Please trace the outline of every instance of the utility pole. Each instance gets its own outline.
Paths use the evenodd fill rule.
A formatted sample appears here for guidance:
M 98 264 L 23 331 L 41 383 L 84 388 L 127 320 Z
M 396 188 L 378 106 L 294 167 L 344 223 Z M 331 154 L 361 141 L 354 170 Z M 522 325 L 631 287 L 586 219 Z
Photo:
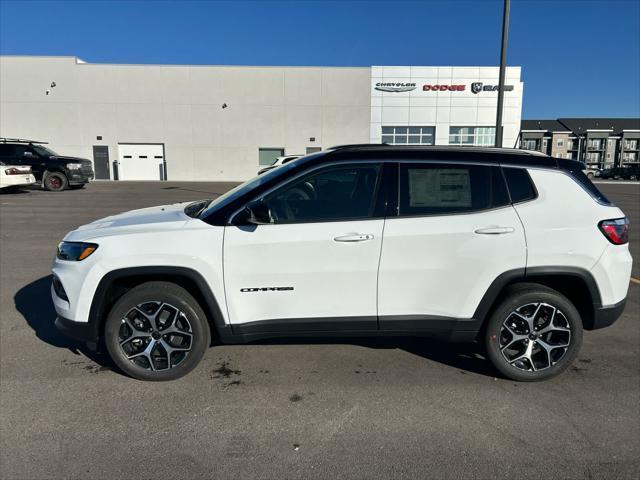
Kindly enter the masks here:
M 510 0 L 504 0 L 501 49 L 500 62 L 499 82 L 497 108 L 495 144 L 496 147 L 502 147 L 503 132 L 502 121 L 503 109 L 505 76 L 506 64 L 507 40 L 509 26 L 510 4 Z

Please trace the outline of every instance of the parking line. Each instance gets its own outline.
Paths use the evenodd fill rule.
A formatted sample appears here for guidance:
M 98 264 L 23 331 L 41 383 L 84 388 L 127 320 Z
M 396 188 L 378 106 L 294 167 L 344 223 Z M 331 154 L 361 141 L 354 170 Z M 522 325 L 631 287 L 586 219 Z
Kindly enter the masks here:
M 640 279 L 638 279 L 632 277 L 631 276 L 630 281 L 637 284 L 640 284 Z

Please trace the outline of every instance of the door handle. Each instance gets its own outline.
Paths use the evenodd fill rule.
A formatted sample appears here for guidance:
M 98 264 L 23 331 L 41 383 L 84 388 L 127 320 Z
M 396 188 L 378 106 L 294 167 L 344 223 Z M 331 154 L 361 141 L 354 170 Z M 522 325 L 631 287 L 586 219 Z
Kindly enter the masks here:
M 349 234 L 341 236 L 334 237 L 334 241 L 339 242 L 358 242 L 372 240 L 375 236 L 372 234 L 361 234 L 357 233 L 355 234 Z
M 496 235 L 503 234 L 512 233 L 516 230 L 512 227 L 489 226 L 491 227 L 478 228 L 473 232 L 477 234 Z

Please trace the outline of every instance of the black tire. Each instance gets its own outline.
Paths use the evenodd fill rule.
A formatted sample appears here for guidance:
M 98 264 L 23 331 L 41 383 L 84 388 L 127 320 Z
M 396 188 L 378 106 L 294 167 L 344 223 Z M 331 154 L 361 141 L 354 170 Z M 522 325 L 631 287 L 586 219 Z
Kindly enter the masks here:
M 561 373 L 572 364 L 581 347 L 583 330 L 582 320 L 576 308 L 565 296 L 554 290 L 539 284 L 527 283 L 509 287 L 500 303 L 493 311 L 488 321 L 485 333 L 485 344 L 488 357 L 498 371 L 508 378 L 519 381 L 537 381 L 546 380 Z M 535 325 L 532 332 L 530 327 L 531 324 Z M 546 329 L 552 329 L 546 333 L 542 333 Z M 521 358 L 528 353 L 529 358 Z M 555 312 L 555 317 L 550 316 Z
M 49 191 L 64 191 L 68 186 L 68 182 L 67 178 L 63 173 L 59 172 L 46 172 L 43 176 L 42 184 L 45 189 Z
M 148 282 L 135 287 L 123 295 L 112 308 L 105 323 L 104 334 L 106 347 L 115 364 L 128 375 L 139 380 L 161 381 L 174 380 L 185 375 L 198 365 L 210 343 L 211 335 L 206 316 L 199 304 L 186 290 L 175 284 L 167 282 Z M 171 307 L 178 312 L 170 318 L 168 325 L 161 327 L 161 316 L 168 311 L 172 312 Z M 176 347 L 176 337 L 180 342 L 177 347 L 189 348 L 188 352 L 170 352 L 163 346 Z M 174 326 L 178 327 L 178 317 L 180 317 L 180 329 L 173 328 L 169 334 L 162 334 Z M 168 357 L 175 365 L 165 368 Z M 133 331 L 129 325 L 141 328 Z M 146 334 L 137 337 L 136 332 Z M 152 326 L 149 317 L 154 317 Z M 143 307 L 148 316 L 142 314 Z

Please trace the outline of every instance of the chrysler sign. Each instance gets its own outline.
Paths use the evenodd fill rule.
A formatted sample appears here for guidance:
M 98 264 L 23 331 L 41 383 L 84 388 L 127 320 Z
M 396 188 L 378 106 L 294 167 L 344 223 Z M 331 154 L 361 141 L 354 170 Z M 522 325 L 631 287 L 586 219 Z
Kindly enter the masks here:
M 411 91 L 416 89 L 416 83 L 393 82 L 395 83 L 376 83 L 375 88 L 377 90 L 385 92 L 404 92 Z

